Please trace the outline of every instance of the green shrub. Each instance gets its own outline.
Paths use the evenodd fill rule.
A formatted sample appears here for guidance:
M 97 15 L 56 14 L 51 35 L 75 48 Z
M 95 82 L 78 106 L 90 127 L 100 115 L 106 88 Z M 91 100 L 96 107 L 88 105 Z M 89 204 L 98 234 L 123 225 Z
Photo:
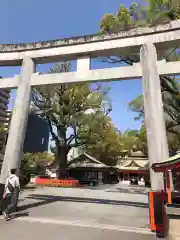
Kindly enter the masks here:
M 31 170 L 27 160 L 25 159 L 24 158 L 21 162 L 20 171 L 20 184 L 22 188 L 26 186 L 30 181 L 30 174 Z

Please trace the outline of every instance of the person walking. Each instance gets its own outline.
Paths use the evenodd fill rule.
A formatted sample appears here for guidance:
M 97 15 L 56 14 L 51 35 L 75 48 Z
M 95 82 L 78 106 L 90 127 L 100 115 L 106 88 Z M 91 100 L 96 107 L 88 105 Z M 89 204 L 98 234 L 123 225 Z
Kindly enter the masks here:
M 7 179 L 6 179 L 4 195 L 5 202 L 7 207 L 6 208 L 2 213 L 3 213 L 4 217 L 6 220 L 10 220 L 10 215 L 16 208 L 16 207 L 18 200 L 20 189 L 19 177 L 16 174 L 16 169 L 11 169 L 11 173 Z

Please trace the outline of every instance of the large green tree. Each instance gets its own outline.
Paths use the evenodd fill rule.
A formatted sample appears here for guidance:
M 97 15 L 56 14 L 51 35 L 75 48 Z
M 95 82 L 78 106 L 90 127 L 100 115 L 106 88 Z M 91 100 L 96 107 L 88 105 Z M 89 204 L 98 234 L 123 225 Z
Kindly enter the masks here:
M 147 142 L 146 131 L 143 123 L 141 127 L 139 130 L 126 130 L 121 136 L 121 143 L 124 149 L 128 151 L 128 154 L 130 154 L 130 152 L 134 147 L 135 145 L 136 149 L 137 150 L 142 152 L 146 155 L 148 154 L 147 151 Z
M 105 14 L 101 22 L 100 26 L 102 32 L 111 32 L 123 30 L 127 30 L 132 28 L 144 26 L 151 26 L 164 23 L 173 20 L 179 19 L 180 15 L 180 2 L 177 0 L 171 1 L 173 0 L 148 0 L 145 6 L 138 3 L 133 3 L 127 8 L 121 5 L 116 15 L 110 14 Z M 174 97 L 179 94 L 178 88 L 175 79 L 167 76 L 161 76 L 162 91 L 174 94 Z M 115 63 L 120 62 L 125 63 L 131 65 L 135 62 L 139 62 L 139 53 L 128 55 L 130 53 L 119 56 L 114 57 L 109 57 L 109 63 Z M 179 52 L 177 48 L 172 48 L 174 49 L 158 50 L 158 59 L 164 59 L 168 61 L 179 61 Z
M 24 156 L 24 161 L 27 162 L 27 163 L 30 167 L 31 168 L 31 172 L 35 174 L 43 173 L 45 171 L 45 167 L 46 165 L 51 163 L 55 160 L 54 155 L 50 154 L 47 152 L 40 152 L 38 153 L 25 153 Z
M 119 9 L 116 15 L 112 14 L 105 14 L 102 20 L 100 25 L 102 33 L 103 32 L 113 32 L 122 30 L 126 30 L 137 27 L 148 26 L 152 26 L 163 23 L 178 19 L 180 18 L 180 4 L 179 0 L 145 0 L 146 3 L 142 5 L 143 4 L 137 3 L 133 3 L 128 7 L 124 7 L 124 5 L 120 5 Z
M 170 21 L 175 20 L 180 18 L 180 0 L 148 0 L 144 6 L 138 3 L 133 3 L 127 8 L 121 5 L 116 15 L 110 14 L 105 14 L 100 24 L 102 32 L 108 33 L 122 30 L 127 30 L 133 28 L 145 26 L 153 26 L 158 24 L 162 24 Z M 162 76 L 160 77 L 161 83 L 162 95 L 163 99 L 166 123 L 169 141 L 169 145 L 173 146 L 172 142 L 173 136 L 176 136 L 177 143 L 174 145 L 178 147 L 180 128 L 180 90 L 176 77 Z M 179 56 L 179 47 L 170 49 L 162 50 L 158 50 L 158 60 L 164 59 L 167 61 L 178 61 L 180 57 Z M 131 65 L 135 62 L 139 62 L 139 54 L 134 54 L 128 55 L 124 54 L 124 55 L 113 57 L 109 57 L 108 62 L 113 64 L 118 62 L 126 64 Z M 140 95 L 129 104 L 130 109 L 138 113 L 135 119 L 140 119 L 144 117 L 143 97 Z
M 108 96 L 109 89 L 105 88 L 101 84 L 92 85 L 88 83 L 76 84 L 67 83 L 56 86 L 36 88 L 33 89 L 32 96 L 32 110 L 48 121 L 52 139 L 56 146 L 52 149 L 54 152 L 58 166 L 58 177 L 65 177 L 67 167 L 67 154 L 72 147 L 81 147 L 86 144 L 93 144 L 98 140 L 92 136 L 97 125 L 102 126 L 106 123 L 106 116 L 111 110 L 111 105 Z M 71 69 L 71 63 L 67 62 L 62 62 L 49 71 L 52 73 L 69 72 Z
M 179 19 L 180 15 L 180 3 L 178 0 L 174 1 L 168 0 L 148 0 L 145 6 L 138 3 L 133 3 L 127 8 L 122 5 L 120 5 L 119 9 L 116 15 L 110 14 L 105 14 L 102 20 L 100 25 L 101 29 L 101 32 L 106 33 L 114 32 L 122 30 L 128 30 L 132 28 L 140 27 L 145 26 L 153 26 L 158 24 L 162 24 L 169 21 Z M 131 54 L 127 53 L 120 56 L 113 57 L 109 57 L 108 62 L 111 63 L 115 63 L 119 62 L 131 65 L 135 62 L 139 62 L 140 61 L 138 52 L 135 54 L 131 53 Z M 162 90 L 176 95 L 179 93 L 177 87 L 178 89 L 175 79 L 167 76 L 161 76 L 161 80 Z M 176 47 L 172 49 L 158 50 L 158 59 L 164 59 L 168 61 L 179 61 L 179 52 Z
M 169 101 L 167 104 L 166 100 L 167 101 L 165 98 L 164 101 L 165 119 L 167 134 L 169 149 L 170 155 L 172 155 L 176 154 L 176 152 L 180 150 L 180 123 L 179 119 L 180 115 L 178 111 L 178 108 L 180 111 L 180 104 L 176 101 L 178 100 L 178 96 L 175 98 L 176 100 L 175 104 L 173 101 L 167 100 Z M 141 120 L 143 123 L 144 121 L 144 111 L 143 96 L 141 95 L 139 95 L 129 103 L 129 109 L 136 113 L 135 120 Z M 173 98 L 173 95 L 169 97 Z M 144 125 L 145 124 L 141 125 L 144 126 Z M 144 140 L 146 139 L 145 137 Z
M 102 162 L 108 165 L 116 165 L 119 156 L 123 147 L 122 146 L 122 140 L 119 132 L 114 126 L 110 117 L 105 117 L 104 120 L 103 124 L 99 124 L 97 121 L 93 123 L 93 121 L 89 126 L 93 131 L 92 130 L 92 135 L 90 137 L 90 142 L 84 146 L 85 150 Z M 84 134 L 86 134 L 85 131 Z

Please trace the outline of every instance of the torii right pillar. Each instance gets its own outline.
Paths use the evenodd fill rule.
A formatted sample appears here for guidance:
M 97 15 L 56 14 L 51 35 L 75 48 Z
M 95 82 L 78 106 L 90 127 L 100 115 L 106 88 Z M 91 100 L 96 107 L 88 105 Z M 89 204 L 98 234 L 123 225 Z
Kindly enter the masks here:
M 147 134 L 148 150 L 148 154 L 150 169 L 151 191 L 159 191 L 164 190 L 164 186 L 163 177 L 162 173 L 155 173 L 151 168 L 152 163 L 159 162 L 167 160 L 169 156 L 168 151 L 168 147 L 164 116 L 161 89 L 160 78 L 158 73 L 157 60 L 157 54 L 155 46 L 152 42 L 147 42 L 141 47 L 140 52 L 140 59 L 142 70 L 142 80 L 144 100 L 145 118 L 145 125 Z

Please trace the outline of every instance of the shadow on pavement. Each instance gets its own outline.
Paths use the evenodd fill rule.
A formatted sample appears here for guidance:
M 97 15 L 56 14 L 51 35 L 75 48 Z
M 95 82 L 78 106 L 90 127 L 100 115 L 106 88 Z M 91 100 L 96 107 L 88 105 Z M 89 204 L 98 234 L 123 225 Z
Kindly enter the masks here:
M 116 190 L 108 190 L 108 192 L 113 192 L 122 193 L 135 194 L 148 195 L 148 192 L 143 190 L 144 189 L 136 189 L 134 188 L 126 189 L 118 187 L 117 186 Z
M 27 190 L 29 191 L 33 191 L 37 189 L 37 187 L 35 186 L 27 186 L 23 188 L 21 188 L 21 192 L 23 192 Z
M 16 218 L 29 216 L 29 212 L 17 212 L 15 214 L 14 212 L 11 218 L 12 219 L 16 219 Z M 19 207 L 18 210 L 19 211 Z
M 28 199 L 39 200 L 39 202 L 32 203 L 24 205 L 18 207 L 18 210 L 21 211 L 31 208 L 37 207 L 55 202 L 61 201 L 68 202 L 78 202 L 87 203 L 102 204 L 117 205 L 130 206 L 142 208 L 148 208 L 148 204 L 146 203 L 139 202 L 123 201 L 115 200 L 101 199 L 89 198 L 71 197 L 58 196 L 46 195 L 36 194 L 32 194 L 25 198 Z

